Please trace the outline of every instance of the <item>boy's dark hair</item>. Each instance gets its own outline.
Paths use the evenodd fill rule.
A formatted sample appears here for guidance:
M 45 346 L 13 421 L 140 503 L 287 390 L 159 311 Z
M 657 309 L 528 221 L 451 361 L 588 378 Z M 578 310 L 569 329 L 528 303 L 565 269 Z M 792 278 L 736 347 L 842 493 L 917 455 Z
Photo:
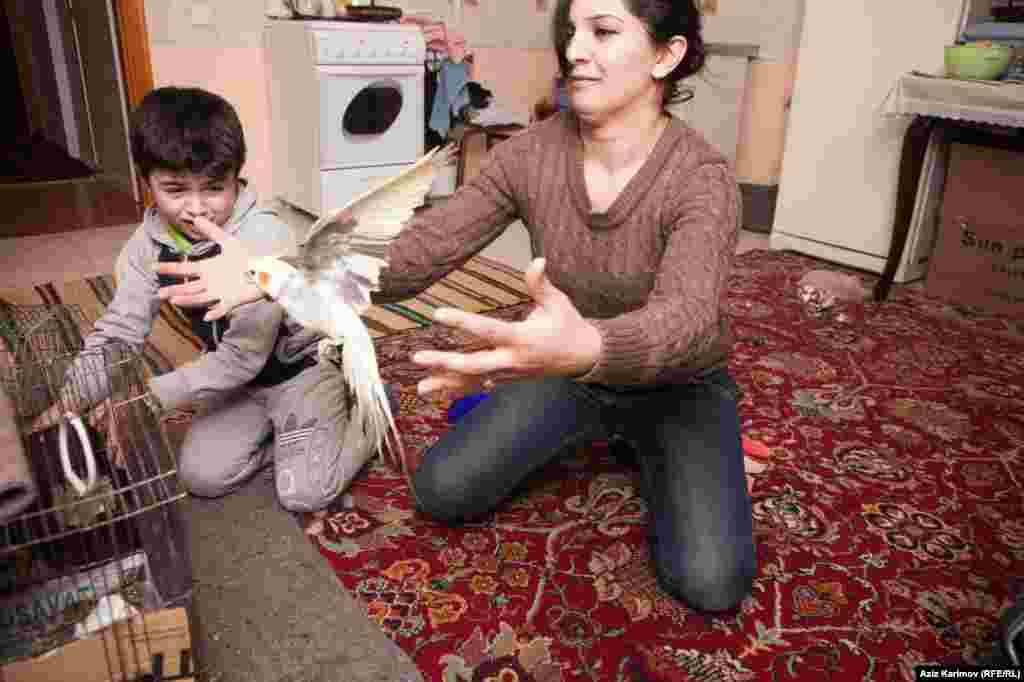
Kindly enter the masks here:
M 130 141 L 133 158 L 144 178 L 148 180 L 151 172 L 157 169 L 179 172 L 186 171 L 213 178 L 221 178 L 241 170 L 245 160 L 246 148 L 242 127 L 235 108 L 222 97 L 198 88 L 184 88 L 169 86 L 155 89 L 149 92 L 132 112 L 130 124 Z
M 683 80 L 699 72 L 705 66 L 706 50 L 702 32 L 702 15 L 693 0 L 623 0 L 625 7 L 645 25 L 656 45 L 664 47 L 673 36 L 679 35 L 687 40 L 687 50 L 683 59 L 672 72 L 665 77 L 666 85 L 663 107 L 675 102 L 687 101 L 693 97 L 693 90 L 682 85 Z M 554 46 L 563 77 L 567 77 L 571 69 L 566 56 L 566 51 L 571 36 L 569 19 L 572 0 L 558 0 L 552 19 L 552 29 Z

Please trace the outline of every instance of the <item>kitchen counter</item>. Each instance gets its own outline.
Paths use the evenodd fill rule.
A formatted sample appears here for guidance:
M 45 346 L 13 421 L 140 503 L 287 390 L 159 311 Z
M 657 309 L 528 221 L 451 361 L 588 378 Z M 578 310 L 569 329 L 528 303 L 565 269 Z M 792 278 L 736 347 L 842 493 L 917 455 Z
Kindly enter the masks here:
M 700 74 L 683 82 L 685 89 L 692 92 L 693 98 L 671 104 L 668 110 L 698 131 L 732 163 L 737 161 L 743 104 L 752 66 L 751 60 L 760 53 L 759 44 L 735 41 L 707 42 L 705 46 L 709 67 Z
M 739 57 L 754 58 L 758 56 L 760 48 L 758 44 L 746 43 L 709 42 L 704 45 L 708 56 Z

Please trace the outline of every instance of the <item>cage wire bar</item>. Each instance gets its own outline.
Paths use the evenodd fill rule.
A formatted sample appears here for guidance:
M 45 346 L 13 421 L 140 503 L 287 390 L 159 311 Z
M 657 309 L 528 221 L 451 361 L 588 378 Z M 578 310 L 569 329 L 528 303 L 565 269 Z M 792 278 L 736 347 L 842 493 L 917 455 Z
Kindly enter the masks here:
M 143 613 L 187 604 L 191 596 L 191 564 L 182 521 L 175 502 L 187 495 L 178 483 L 175 456 L 156 411 L 147 399 L 147 372 L 141 352 L 125 344 L 110 344 L 84 351 L 83 342 L 92 324 L 79 307 L 66 305 L 0 306 L 0 389 L 12 402 L 24 452 L 36 487 L 36 501 L 14 519 L 0 519 L 0 665 L 45 653 L 72 641 L 101 632 L 110 680 L 157 680 L 162 678 Z M 34 422 L 54 404 L 60 407 L 56 423 L 34 429 Z M 191 662 L 180 662 L 184 672 Z

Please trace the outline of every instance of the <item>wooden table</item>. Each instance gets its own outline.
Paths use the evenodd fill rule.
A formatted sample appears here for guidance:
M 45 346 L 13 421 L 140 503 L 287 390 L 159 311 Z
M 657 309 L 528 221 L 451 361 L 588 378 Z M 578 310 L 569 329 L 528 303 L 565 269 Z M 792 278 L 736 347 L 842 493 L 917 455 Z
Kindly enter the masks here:
M 485 151 L 490 151 L 494 145 L 524 130 L 526 126 L 516 123 L 485 125 L 484 126 L 468 123 L 465 127 L 465 131 L 461 139 L 457 168 L 456 187 L 460 187 L 465 180 L 466 162 L 468 147 L 467 143 L 473 136 L 484 135 L 485 143 Z
M 913 217 L 925 155 L 929 144 L 940 127 L 974 126 L 978 124 L 1024 128 L 1024 83 L 989 81 L 964 81 L 911 73 L 902 76 L 885 101 L 885 114 L 913 117 L 904 136 L 900 161 L 892 241 L 883 272 L 874 290 L 874 299 L 879 302 L 887 298 L 903 255 Z

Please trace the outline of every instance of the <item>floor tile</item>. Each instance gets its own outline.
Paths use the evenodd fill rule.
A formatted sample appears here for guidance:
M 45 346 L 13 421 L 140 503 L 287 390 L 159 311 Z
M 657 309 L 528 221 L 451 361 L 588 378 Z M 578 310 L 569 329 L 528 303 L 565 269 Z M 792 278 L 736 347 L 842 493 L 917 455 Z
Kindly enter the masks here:
M 82 244 L 89 239 L 90 231 L 75 233 L 74 238 L 56 234 L 6 239 L 0 239 L 0 287 L 5 288 L 30 286 L 49 281 L 66 281 L 79 278 L 86 272 L 92 272 L 96 267 L 92 258 Z
M 124 245 L 139 226 L 136 224 L 127 224 L 101 228 L 82 233 L 82 246 L 92 261 L 94 270 L 87 275 L 109 274 L 113 272 L 117 258 Z
M 770 238 L 769 234 L 750 231 L 746 230 L 741 230 L 736 251 L 737 254 L 756 249 L 769 249 Z

